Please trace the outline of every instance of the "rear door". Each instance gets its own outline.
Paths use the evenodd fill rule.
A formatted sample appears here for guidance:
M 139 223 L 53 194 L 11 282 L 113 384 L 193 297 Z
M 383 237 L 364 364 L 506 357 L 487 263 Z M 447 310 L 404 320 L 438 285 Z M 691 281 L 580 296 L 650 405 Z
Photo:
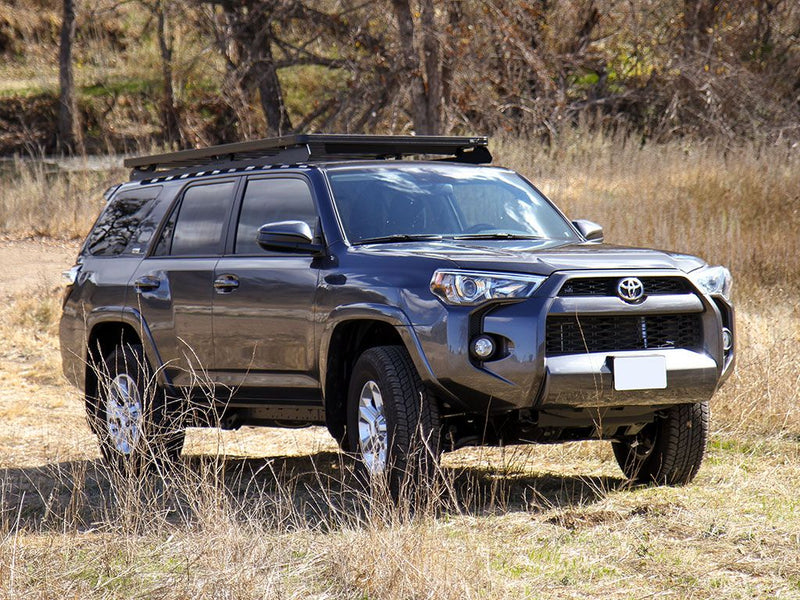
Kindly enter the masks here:
M 267 223 L 290 220 L 305 221 L 314 232 L 318 226 L 318 214 L 309 182 L 300 175 L 251 176 L 247 181 L 231 227 L 227 252 L 216 265 L 214 280 L 219 284 L 214 293 L 214 342 L 216 350 L 216 379 L 235 390 L 235 400 L 272 400 L 314 404 L 321 399 L 316 364 L 314 330 L 314 302 L 319 270 L 316 260 L 311 256 L 264 251 L 256 242 L 258 228 Z
M 206 387 L 210 382 L 208 376 L 214 369 L 214 348 L 212 334 L 212 299 L 214 287 L 214 269 L 224 247 L 227 226 L 238 182 L 235 178 L 194 183 L 186 187 L 163 227 L 154 249 L 141 263 L 132 280 L 132 285 L 139 298 L 130 303 L 136 306 L 137 302 L 154 339 L 167 375 L 174 385 Z

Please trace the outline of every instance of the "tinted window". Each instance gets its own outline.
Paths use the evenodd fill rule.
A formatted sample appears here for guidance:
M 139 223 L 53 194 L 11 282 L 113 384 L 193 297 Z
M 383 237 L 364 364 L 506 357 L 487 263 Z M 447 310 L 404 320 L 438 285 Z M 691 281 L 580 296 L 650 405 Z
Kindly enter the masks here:
M 293 220 L 306 222 L 313 233 L 316 226 L 317 214 L 309 188 L 305 181 L 298 179 L 288 179 L 271 178 L 248 181 L 242 204 L 237 230 L 235 252 L 239 254 L 248 254 L 263 253 L 256 240 L 258 228 L 267 223 Z
M 163 187 L 158 186 L 127 191 L 118 194 L 109 202 L 90 233 L 85 244 L 85 251 L 96 256 L 105 256 L 142 253 L 152 235 L 155 225 L 149 223 L 151 214 L 156 203 L 154 201 Z
M 234 181 L 190 187 L 185 193 L 175 220 L 167 223 L 161 240 L 168 240 L 171 232 L 172 241 L 169 253 L 173 255 L 212 255 L 218 253 L 232 198 L 235 185 Z M 163 246 L 160 242 L 157 254 L 164 250 Z

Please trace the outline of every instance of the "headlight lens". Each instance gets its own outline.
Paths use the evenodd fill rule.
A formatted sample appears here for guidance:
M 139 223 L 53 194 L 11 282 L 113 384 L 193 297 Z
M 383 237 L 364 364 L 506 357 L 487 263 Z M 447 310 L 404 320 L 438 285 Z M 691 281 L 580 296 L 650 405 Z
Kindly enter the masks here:
M 430 285 L 431 291 L 445 303 L 453 305 L 477 305 L 488 301 L 499 300 L 522 299 L 530 297 L 546 278 L 542 276 L 492 273 L 455 270 L 437 270 L 433 275 Z
M 729 300 L 731 296 L 732 286 L 732 277 L 730 271 L 726 268 L 722 266 L 707 266 L 690 273 L 690 276 L 696 285 L 704 292 L 711 295 L 720 295 Z

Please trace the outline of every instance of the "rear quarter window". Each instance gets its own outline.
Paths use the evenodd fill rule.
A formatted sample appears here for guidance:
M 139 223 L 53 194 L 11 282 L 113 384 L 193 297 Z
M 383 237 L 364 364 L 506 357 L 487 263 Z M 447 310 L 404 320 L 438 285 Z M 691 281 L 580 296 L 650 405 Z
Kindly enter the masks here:
M 89 234 L 83 249 L 83 253 L 95 256 L 113 256 L 125 254 L 143 254 L 160 220 L 160 214 L 156 215 L 154 209 L 157 204 L 156 199 L 162 190 L 161 186 L 123 191 L 112 198 L 103 211 Z

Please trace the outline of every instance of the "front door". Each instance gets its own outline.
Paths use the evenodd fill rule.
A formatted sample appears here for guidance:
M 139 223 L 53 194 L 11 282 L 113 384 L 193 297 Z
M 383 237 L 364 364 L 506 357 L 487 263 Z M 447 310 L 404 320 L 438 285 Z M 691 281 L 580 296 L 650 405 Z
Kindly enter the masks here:
M 314 331 L 314 305 L 319 269 L 311 256 L 264 251 L 256 242 L 258 228 L 267 223 L 291 220 L 305 221 L 314 232 L 319 219 L 311 191 L 305 177 L 283 175 L 248 178 L 239 207 L 233 239 L 228 245 L 228 253 L 217 262 L 214 277 L 216 284 L 213 303 L 213 323 L 216 364 L 215 379 L 232 389 L 234 401 L 270 401 L 281 404 L 318 404 L 321 397 L 316 361 Z

